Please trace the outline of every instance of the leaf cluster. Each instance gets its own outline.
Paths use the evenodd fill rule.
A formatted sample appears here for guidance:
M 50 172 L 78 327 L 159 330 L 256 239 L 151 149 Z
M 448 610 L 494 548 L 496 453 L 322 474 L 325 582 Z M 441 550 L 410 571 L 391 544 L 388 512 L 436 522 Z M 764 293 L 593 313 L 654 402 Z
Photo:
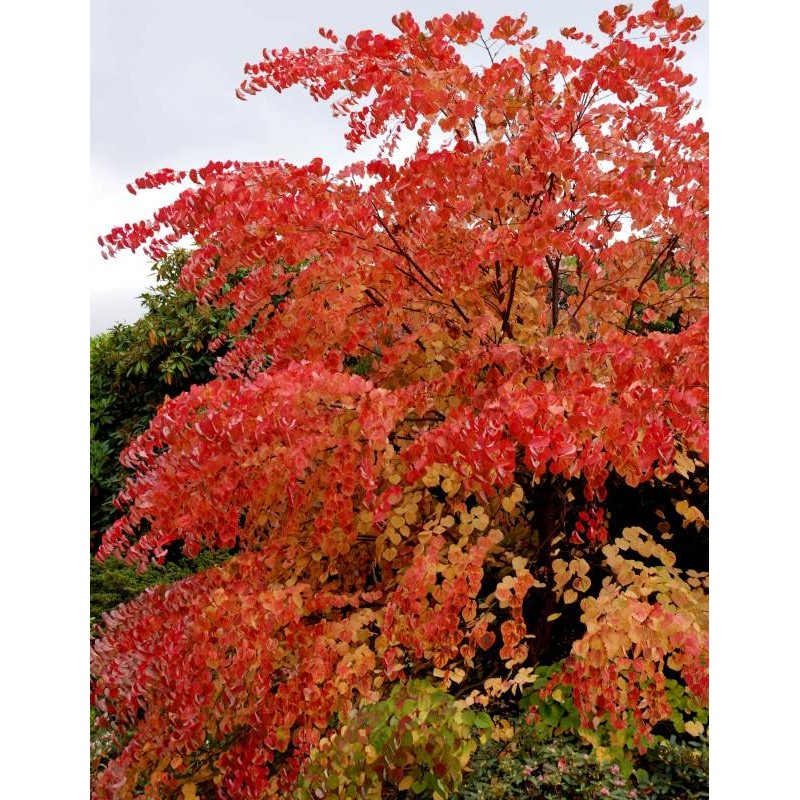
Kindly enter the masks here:
M 300 782 L 296 796 L 302 800 L 317 798 L 360 798 L 378 800 L 384 796 L 388 786 L 438 800 L 451 797 L 462 781 L 462 772 L 480 742 L 485 742 L 493 725 L 487 713 L 466 708 L 447 693 L 423 680 L 412 680 L 405 684 L 395 685 L 386 700 L 363 707 L 353 714 L 335 734 L 321 740 L 312 753 Z

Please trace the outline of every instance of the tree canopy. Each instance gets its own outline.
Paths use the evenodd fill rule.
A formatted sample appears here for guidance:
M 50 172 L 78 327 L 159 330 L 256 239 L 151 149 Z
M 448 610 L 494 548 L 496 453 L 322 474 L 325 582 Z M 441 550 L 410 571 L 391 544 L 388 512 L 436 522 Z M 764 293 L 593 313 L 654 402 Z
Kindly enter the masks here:
M 92 651 L 93 703 L 116 742 L 93 787 L 97 797 L 172 796 L 268 797 L 306 790 L 320 796 L 355 796 L 356 784 L 326 784 L 326 763 L 381 764 L 369 796 L 379 797 L 382 780 L 421 792 L 424 780 L 407 761 L 382 756 L 365 720 L 385 720 L 383 704 L 397 697 L 397 725 L 411 725 L 408 696 L 449 715 L 450 701 L 428 700 L 416 680 L 426 678 L 457 701 L 452 731 L 483 725 L 479 713 L 533 685 L 530 718 L 548 721 L 554 704 L 569 708 L 551 724 L 570 724 L 601 750 L 645 750 L 662 725 L 701 731 L 707 702 L 707 576 L 702 556 L 708 452 L 708 140 L 679 61 L 702 22 L 660 0 L 642 14 L 620 5 L 600 16 L 597 37 L 566 27 L 561 40 L 539 44 L 526 18 L 503 17 L 489 28 L 470 12 L 418 22 L 407 12 L 394 17 L 396 36 L 363 31 L 343 39 L 321 29 L 326 46 L 268 52 L 246 69 L 239 97 L 300 85 L 346 120 L 348 146 L 379 139 L 380 155 L 333 173 L 318 157 L 308 164 L 215 162 L 189 172 L 165 170 L 138 178 L 131 190 L 190 180 L 197 184 L 147 221 L 116 228 L 100 240 L 106 254 L 142 247 L 156 259 L 187 234 L 198 244 L 181 271 L 181 285 L 207 304 L 232 305 L 232 320 L 211 347 L 228 349 L 214 364 L 215 378 L 166 402 L 122 457 L 134 474 L 118 498 L 121 515 L 105 534 L 99 553 L 145 566 L 179 544 L 185 554 L 238 546 L 237 556 L 167 588 L 157 587 L 105 617 Z M 443 797 L 455 764 L 443 756 L 429 767 L 433 790 Z M 461 57 L 466 46 L 485 48 L 486 65 L 471 69 Z M 417 144 L 407 159 L 396 156 L 399 138 L 411 132 Z

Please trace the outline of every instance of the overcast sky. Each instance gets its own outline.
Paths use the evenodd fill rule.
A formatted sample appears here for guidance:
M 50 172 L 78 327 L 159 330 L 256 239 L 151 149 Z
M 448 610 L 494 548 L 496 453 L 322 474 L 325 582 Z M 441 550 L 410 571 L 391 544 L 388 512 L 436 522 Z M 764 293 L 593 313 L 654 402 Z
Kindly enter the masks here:
M 352 159 L 342 141 L 343 122 L 332 119 L 327 105 L 315 103 L 299 88 L 280 94 L 265 92 L 243 103 L 233 95 L 243 76 L 243 63 L 257 60 L 262 48 L 297 47 L 323 43 L 317 32 L 321 25 L 343 35 L 367 28 L 392 33 L 391 15 L 408 8 L 419 21 L 447 12 L 474 10 L 489 27 L 499 16 L 527 11 L 530 21 L 539 27 L 541 39 L 554 37 L 561 27 L 572 25 L 593 33 L 598 13 L 614 4 L 609 0 L 570 0 L 530 2 L 519 0 L 379 0 L 339 3 L 317 0 L 293 2 L 179 0 L 91 0 L 91 148 L 92 233 L 96 237 L 116 225 L 145 218 L 178 194 L 178 187 L 129 195 L 124 185 L 145 172 L 167 167 L 186 169 L 215 160 L 261 160 L 281 157 L 299 164 L 319 155 L 335 168 Z M 142 253 L 123 253 L 105 262 L 98 249 L 90 265 L 91 327 L 92 335 L 119 321 L 131 322 L 141 314 L 137 296 L 151 283 L 149 262 Z M 699 79 L 692 90 L 708 110 L 707 25 L 687 54 L 683 67 Z M 686 11 L 708 20 L 708 0 L 684 0 Z

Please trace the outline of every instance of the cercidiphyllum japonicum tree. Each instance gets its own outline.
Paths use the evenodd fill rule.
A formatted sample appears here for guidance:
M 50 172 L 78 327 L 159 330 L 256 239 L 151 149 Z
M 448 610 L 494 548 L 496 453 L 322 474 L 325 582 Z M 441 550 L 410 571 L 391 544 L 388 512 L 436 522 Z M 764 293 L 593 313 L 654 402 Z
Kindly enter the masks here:
M 383 140 L 379 157 L 332 174 L 319 158 L 308 164 L 215 162 L 188 173 L 167 170 L 136 180 L 139 189 L 191 178 L 196 184 L 151 220 L 115 229 L 100 240 L 107 253 L 142 247 L 156 259 L 186 234 L 199 245 L 182 272 L 182 284 L 213 304 L 231 274 L 247 274 L 223 300 L 236 302 L 230 333 L 245 333 L 216 364 L 216 378 L 167 402 L 122 458 L 136 472 L 118 501 L 124 515 L 105 535 L 100 553 L 144 565 L 178 541 L 186 554 L 238 544 L 241 552 L 228 562 L 171 586 L 155 588 L 105 618 L 92 649 L 93 704 L 119 741 L 94 783 L 96 797 L 191 796 L 205 785 L 226 798 L 285 796 L 303 775 L 311 753 L 356 711 L 386 698 L 398 681 L 427 676 L 467 702 L 485 704 L 532 679 L 532 667 L 566 658 L 549 685 L 570 691 L 580 729 L 590 738 L 602 729 L 644 748 L 654 726 L 674 714 L 668 698 L 676 685 L 700 707 L 707 699 L 706 576 L 678 557 L 705 522 L 701 502 L 707 452 L 707 138 L 678 63 L 702 22 L 661 1 L 642 14 L 620 5 L 599 17 L 599 38 L 570 29 L 539 47 L 524 17 L 485 26 L 471 12 L 417 23 L 408 12 L 395 17 L 396 37 L 364 31 L 341 41 L 325 30 L 326 47 L 267 52 L 259 63 L 246 65 L 240 97 L 299 84 L 347 120 L 350 149 L 371 138 Z M 403 161 L 392 156 L 402 128 L 417 132 L 417 148 Z M 487 65 L 470 69 L 459 55 L 466 46 L 485 46 Z

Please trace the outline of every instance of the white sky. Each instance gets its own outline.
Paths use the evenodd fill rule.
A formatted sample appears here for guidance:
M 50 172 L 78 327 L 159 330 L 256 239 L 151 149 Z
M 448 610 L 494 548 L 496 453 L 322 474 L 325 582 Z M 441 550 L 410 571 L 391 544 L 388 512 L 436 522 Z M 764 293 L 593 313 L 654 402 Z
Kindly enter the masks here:
M 343 35 L 367 28 L 392 33 L 391 16 L 406 7 L 420 20 L 469 8 L 480 15 L 488 27 L 502 15 L 527 11 L 530 21 L 539 27 L 541 40 L 557 35 L 561 27 L 572 25 L 594 33 L 597 15 L 609 6 L 609 0 L 568 0 L 532 3 L 519 0 L 411 0 L 335 3 L 316 0 L 284 3 L 232 0 L 223 4 L 209 0 L 93 0 L 91 7 L 91 219 L 94 236 L 107 233 L 113 226 L 149 217 L 153 211 L 178 195 L 177 186 L 130 196 L 124 185 L 145 172 L 167 167 L 182 169 L 204 165 L 210 160 L 261 160 L 282 157 L 299 164 L 319 155 L 335 168 L 352 159 L 342 140 L 344 123 L 331 117 L 328 105 L 314 103 L 299 87 L 280 94 L 268 91 L 241 103 L 233 94 L 242 79 L 244 62 L 257 60 L 263 48 L 324 44 L 317 31 L 321 25 Z M 141 314 L 137 297 L 151 282 L 149 260 L 142 254 L 121 253 L 106 263 L 97 248 L 89 266 L 92 334 L 120 321 L 132 321 Z M 708 95 L 707 26 L 691 46 L 683 65 L 699 79 L 692 91 L 706 103 Z M 686 11 L 708 20 L 708 0 L 686 0 Z

